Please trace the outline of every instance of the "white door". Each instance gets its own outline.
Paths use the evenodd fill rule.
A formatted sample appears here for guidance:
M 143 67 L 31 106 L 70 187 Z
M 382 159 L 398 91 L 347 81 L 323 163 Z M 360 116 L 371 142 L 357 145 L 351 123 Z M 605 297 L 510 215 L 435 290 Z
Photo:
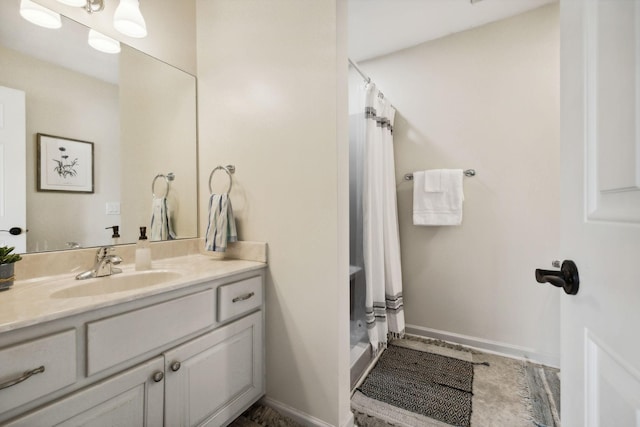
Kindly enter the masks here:
M 563 427 L 615 427 L 640 426 L 640 0 L 561 0 L 561 117 L 562 203 L 561 256 L 575 261 L 579 270 L 580 288 L 577 296 L 563 295 L 561 309 L 562 346 L 561 351 L 562 399 L 561 406 Z
M 15 253 L 26 253 L 26 236 L 24 231 L 17 235 L 9 233 L 12 228 L 26 230 L 26 152 L 25 143 L 26 139 L 25 102 L 25 92 L 0 86 L 0 231 L 0 246 L 15 246 Z

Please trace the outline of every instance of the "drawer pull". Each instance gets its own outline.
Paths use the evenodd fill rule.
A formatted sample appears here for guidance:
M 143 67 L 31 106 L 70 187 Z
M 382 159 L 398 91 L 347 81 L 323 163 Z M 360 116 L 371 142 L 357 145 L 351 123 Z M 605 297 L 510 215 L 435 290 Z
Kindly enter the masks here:
M 232 303 L 236 303 L 237 302 L 246 300 L 254 296 L 256 294 L 253 292 L 251 292 L 234 298 L 232 299 Z
M 24 372 L 24 374 L 18 378 L 13 380 L 8 381 L 0 384 L 0 390 L 11 387 L 24 381 L 28 379 L 32 376 L 36 374 L 41 373 L 45 371 L 45 366 L 41 366 L 37 368 L 29 371 Z

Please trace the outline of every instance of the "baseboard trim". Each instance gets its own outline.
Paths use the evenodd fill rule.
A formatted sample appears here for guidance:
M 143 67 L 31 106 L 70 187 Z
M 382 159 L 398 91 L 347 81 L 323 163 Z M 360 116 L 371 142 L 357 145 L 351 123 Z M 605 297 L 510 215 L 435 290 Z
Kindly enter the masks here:
M 331 424 L 329 424 L 324 421 L 299 410 L 283 403 L 265 396 L 260 400 L 263 404 L 274 409 L 280 413 L 305 426 L 324 427 L 335 427 Z M 354 427 L 354 418 L 352 413 L 349 413 L 349 418 L 339 427 Z
M 526 360 L 552 367 L 560 367 L 560 360 L 559 356 L 539 353 L 533 349 L 471 336 L 428 328 L 414 325 L 406 325 L 405 329 L 406 333 L 427 338 L 438 339 L 452 343 L 474 348 L 482 351 L 516 359 Z

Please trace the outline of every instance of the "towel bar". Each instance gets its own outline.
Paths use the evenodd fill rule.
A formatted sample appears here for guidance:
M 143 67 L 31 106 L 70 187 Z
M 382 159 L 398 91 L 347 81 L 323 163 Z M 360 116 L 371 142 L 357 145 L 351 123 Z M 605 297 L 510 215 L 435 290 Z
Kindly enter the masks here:
M 175 174 L 171 172 L 166 175 L 162 174 L 157 174 L 154 178 L 151 186 L 152 194 L 153 198 L 157 198 L 156 194 L 155 193 L 155 184 L 157 179 L 160 178 L 164 178 L 164 179 L 166 183 L 166 188 L 164 197 L 168 196 L 170 181 L 173 181 L 175 178 Z
M 463 172 L 466 177 L 472 177 L 476 175 L 476 173 L 475 169 L 468 169 Z M 404 180 L 409 181 L 413 180 L 413 173 L 408 173 L 404 175 Z
M 226 172 L 229 178 L 229 186 L 227 192 L 228 193 L 230 193 L 232 186 L 232 174 L 235 173 L 235 166 L 232 165 L 222 166 L 221 165 L 216 167 L 211 171 L 209 178 L 209 186 L 210 194 L 213 194 L 212 186 L 212 182 L 211 181 L 215 172 L 218 170 L 222 170 Z

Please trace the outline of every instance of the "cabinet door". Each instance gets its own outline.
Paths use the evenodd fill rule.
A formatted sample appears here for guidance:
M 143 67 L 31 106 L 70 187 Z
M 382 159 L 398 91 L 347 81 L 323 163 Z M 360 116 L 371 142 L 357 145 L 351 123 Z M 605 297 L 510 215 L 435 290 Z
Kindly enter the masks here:
M 158 373 L 162 374 L 164 369 L 164 361 L 162 357 L 158 357 L 143 364 L 75 393 L 52 404 L 43 407 L 9 422 L 6 426 L 16 427 L 61 426 L 67 427 L 76 426 L 125 426 L 130 427 L 145 426 L 154 427 L 163 425 L 163 385 L 162 376 L 154 378 L 154 374 Z
M 259 311 L 193 340 L 183 345 L 165 353 L 166 372 L 165 399 L 165 425 L 170 426 L 192 426 L 196 425 L 219 426 L 224 424 L 264 394 L 263 367 L 263 345 L 262 312 Z

